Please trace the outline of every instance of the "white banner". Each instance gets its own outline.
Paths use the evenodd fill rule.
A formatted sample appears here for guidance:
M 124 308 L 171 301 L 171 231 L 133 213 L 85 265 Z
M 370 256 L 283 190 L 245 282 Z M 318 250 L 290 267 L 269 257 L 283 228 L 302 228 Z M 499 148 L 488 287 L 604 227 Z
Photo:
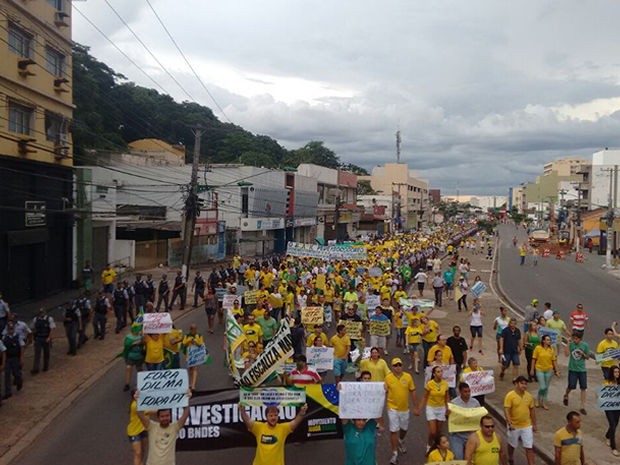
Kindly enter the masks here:
M 320 371 L 333 370 L 334 348 L 330 347 L 308 347 L 306 350 L 307 364 L 313 367 L 315 370 Z
M 222 303 L 222 307 L 225 309 L 230 309 L 234 307 L 234 301 L 237 300 L 241 303 L 241 301 L 242 297 L 237 295 L 225 294 L 223 297 Z
M 158 313 L 147 313 L 143 314 L 143 334 L 163 334 L 170 333 L 172 330 L 173 322 L 170 314 L 166 312 L 162 312 Z
M 340 382 L 339 409 L 339 416 L 343 419 L 374 419 L 382 417 L 385 400 L 385 390 L 384 383 L 380 382 Z
M 495 392 L 494 374 L 492 370 L 484 370 L 467 373 L 463 373 L 462 376 L 463 381 L 467 383 L 470 387 L 472 396 L 476 396 L 489 394 Z
M 318 258 L 328 260 L 366 260 L 367 256 L 366 248 L 358 247 L 324 246 L 313 244 L 306 244 L 302 243 L 288 242 L 287 247 L 287 255 L 301 257 Z
M 189 387 L 187 370 L 183 369 L 171 369 L 167 370 L 147 371 L 141 371 L 137 373 L 137 388 L 138 392 L 137 409 L 139 411 L 164 409 L 184 407 L 188 406 L 189 400 L 187 394 Z
M 239 400 L 242 405 L 259 407 L 266 406 L 284 406 L 288 405 L 301 406 L 306 403 L 306 394 L 305 389 L 294 387 L 279 387 L 259 388 L 241 387 L 239 393 Z
M 442 379 L 447 381 L 449 387 L 454 388 L 456 387 L 456 365 L 445 365 L 440 367 L 443 369 Z M 434 368 L 430 366 L 425 368 L 425 386 L 431 378 L 432 374 L 432 368 Z

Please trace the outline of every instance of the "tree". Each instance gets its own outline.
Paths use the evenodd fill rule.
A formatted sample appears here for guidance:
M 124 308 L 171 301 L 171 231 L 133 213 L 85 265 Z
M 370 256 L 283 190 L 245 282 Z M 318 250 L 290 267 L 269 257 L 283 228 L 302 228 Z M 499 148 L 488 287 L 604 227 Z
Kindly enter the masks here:
M 377 195 L 378 193 L 374 190 L 372 189 L 371 184 L 369 180 L 358 180 L 357 185 L 357 191 L 358 195 Z
M 324 142 L 320 141 L 311 141 L 301 148 L 294 150 L 287 159 L 287 163 L 296 166 L 302 163 L 308 163 L 315 164 L 331 168 L 336 169 L 340 166 L 339 157 L 330 149 L 324 146 Z
M 344 163 L 346 164 L 341 164 L 340 167 L 342 170 L 349 171 L 359 176 L 365 176 L 369 175 L 369 172 L 365 169 L 355 164 L 349 163 Z

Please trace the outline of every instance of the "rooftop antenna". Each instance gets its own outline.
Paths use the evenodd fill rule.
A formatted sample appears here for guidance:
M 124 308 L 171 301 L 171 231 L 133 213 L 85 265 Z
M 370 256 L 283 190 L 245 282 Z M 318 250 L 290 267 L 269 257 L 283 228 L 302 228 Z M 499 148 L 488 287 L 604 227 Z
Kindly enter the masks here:
M 396 133 L 396 153 L 397 163 L 400 163 L 401 143 L 401 133 L 399 128 Z

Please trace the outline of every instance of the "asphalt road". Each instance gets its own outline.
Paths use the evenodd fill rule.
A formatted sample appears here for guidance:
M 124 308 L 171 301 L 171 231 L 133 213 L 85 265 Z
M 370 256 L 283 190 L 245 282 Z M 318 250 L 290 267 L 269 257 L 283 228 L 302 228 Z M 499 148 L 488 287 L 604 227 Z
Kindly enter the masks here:
M 522 309 L 534 298 L 539 298 L 539 307 L 543 308 L 544 302 L 552 302 L 552 308 L 559 310 L 562 319 L 569 325 L 569 315 L 575 308 L 577 303 L 582 303 L 590 318 L 590 327 L 587 331 L 585 338 L 591 347 L 602 339 L 604 329 L 619 318 L 615 304 L 620 286 L 619 281 L 600 266 L 605 259 L 594 254 L 585 253 L 586 263 L 576 263 L 573 255 L 559 261 L 555 257 L 539 258 L 537 266 L 533 266 L 531 257 L 527 257 L 525 266 L 520 266 L 518 248 L 527 238 L 526 232 L 522 227 L 517 230 L 511 225 L 501 225 L 499 229 L 500 237 L 499 264 L 498 270 L 501 289 Z M 513 248 L 512 239 L 517 234 L 518 246 Z

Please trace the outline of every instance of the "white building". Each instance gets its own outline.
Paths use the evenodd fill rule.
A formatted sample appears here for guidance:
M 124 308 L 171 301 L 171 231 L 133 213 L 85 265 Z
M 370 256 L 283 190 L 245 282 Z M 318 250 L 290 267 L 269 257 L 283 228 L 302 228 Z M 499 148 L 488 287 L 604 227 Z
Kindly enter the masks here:
M 590 209 L 605 208 L 609 205 L 610 189 L 610 179 L 613 183 L 614 176 L 613 171 L 616 165 L 620 170 L 620 149 L 610 150 L 606 149 L 592 154 L 592 165 L 590 178 L 591 182 L 590 201 Z M 618 195 L 620 189 L 616 181 L 616 191 L 614 194 L 612 185 L 612 202 L 616 199 L 616 204 L 613 208 L 618 208 Z

